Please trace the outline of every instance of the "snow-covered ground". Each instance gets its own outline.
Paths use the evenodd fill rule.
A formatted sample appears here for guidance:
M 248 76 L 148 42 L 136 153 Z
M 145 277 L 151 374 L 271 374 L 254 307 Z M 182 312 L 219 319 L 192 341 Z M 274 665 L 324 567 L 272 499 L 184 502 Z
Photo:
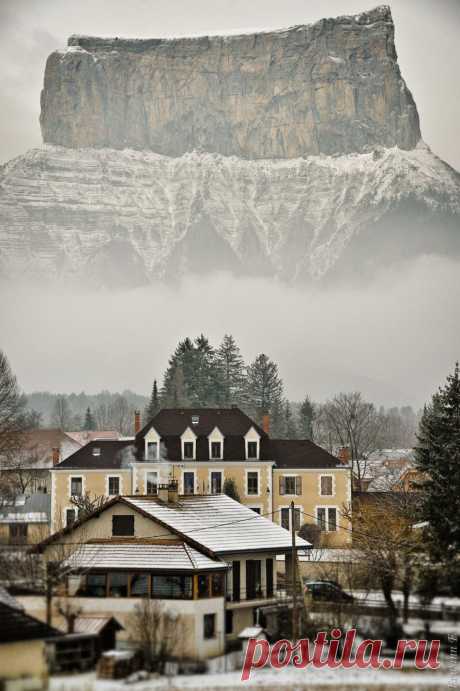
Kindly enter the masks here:
M 316 688 L 333 687 L 335 691 L 343 689 L 361 691 L 378 687 L 380 691 L 384 691 L 386 687 L 392 689 L 417 691 L 419 689 L 434 691 L 441 688 L 447 688 L 453 679 L 453 675 L 447 669 L 443 672 L 405 672 L 365 670 L 334 670 L 324 669 L 298 670 L 290 668 L 278 671 L 266 670 L 254 670 L 249 681 L 241 682 L 241 674 L 236 672 L 217 674 L 182 676 L 171 678 L 155 678 L 131 684 L 120 681 L 96 680 L 94 674 L 77 675 L 72 677 L 53 677 L 50 682 L 49 691 L 119 691 L 131 689 L 135 691 L 158 691 L 180 689 L 192 691 L 219 689 L 241 689 L 248 686 L 259 689 L 289 689 L 293 691 L 315 691 Z

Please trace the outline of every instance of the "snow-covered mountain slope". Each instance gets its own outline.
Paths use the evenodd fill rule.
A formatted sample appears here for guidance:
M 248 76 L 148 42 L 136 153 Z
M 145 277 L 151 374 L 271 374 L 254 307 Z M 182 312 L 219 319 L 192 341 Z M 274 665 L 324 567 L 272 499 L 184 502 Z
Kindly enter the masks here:
M 424 253 L 460 254 L 460 176 L 422 144 L 411 150 L 377 148 L 369 153 L 276 160 L 246 160 L 206 153 L 192 153 L 173 158 L 149 152 L 102 149 L 71 149 L 50 145 L 32 150 L 5 165 L 0 172 L 0 275 L 34 274 L 87 280 L 98 285 L 134 285 L 157 279 L 172 279 L 187 271 L 200 273 L 225 269 L 250 275 L 265 274 L 290 280 L 315 279 L 370 270 L 377 264 Z

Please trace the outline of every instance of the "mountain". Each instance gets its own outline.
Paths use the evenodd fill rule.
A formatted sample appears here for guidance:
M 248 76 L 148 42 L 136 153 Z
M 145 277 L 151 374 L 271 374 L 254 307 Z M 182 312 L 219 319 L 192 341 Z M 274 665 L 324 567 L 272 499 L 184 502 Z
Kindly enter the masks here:
M 381 7 L 367 13 L 331 19 L 282 31 L 238 36 L 140 40 L 70 37 L 68 51 L 52 53 L 46 65 L 41 121 L 45 145 L 7 163 L 0 171 L 0 276 L 36 275 L 104 286 L 132 286 L 156 280 L 175 280 L 179 274 L 227 270 L 236 274 L 275 276 L 285 280 L 326 280 L 370 275 L 380 266 L 428 253 L 460 256 L 460 175 L 432 153 L 421 140 L 416 106 L 399 72 L 394 44 L 394 27 L 388 7 Z

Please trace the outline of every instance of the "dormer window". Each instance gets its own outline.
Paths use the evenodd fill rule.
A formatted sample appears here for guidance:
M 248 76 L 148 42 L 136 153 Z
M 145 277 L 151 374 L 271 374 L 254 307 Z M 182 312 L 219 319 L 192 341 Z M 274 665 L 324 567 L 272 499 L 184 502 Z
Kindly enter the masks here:
M 224 442 L 224 437 L 218 427 L 216 426 L 208 436 L 209 450 L 209 458 L 215 460 L 223 460 Z
M 245 442 L 246 460 L 259 460 L 260 456 L 260 436 L 256 430 L 252 426 L 245 436 Z
M 248 459 L 257 459 L 258 457 L 258 442 L 254 441 L 248 441 L 247 444 L 247 455 Z
M 147 444 L 147 460 L 155 461 L 158 460 L 158 442 L 156 441 L 148 441 Z
M 92 451 L 92 455 L 95 456 L 99 456 L 101 455 L 101 451 L 100 447 L 93 447 Z
M 222 457 L 222 443 L 218 441 L 219 442 L 211 442 L 211 458 L 214 459 L 221 459 Z
M 145 436 L 144 439 L 145 444 L 144 457 L 146 461 L 159 461 L 160 441 L 160 437 L 153 427 L 149 429 L 149 430 Z
M 199 423 L 199 416 L 197 415 L 192 415 L 191 419 L 192 425 L 198 425 Z
M 194 443 L 192 442 L 184 442 L 183 447 L 183 455 L 184 459 L 188 459 L 193 460 L 194 458 Z
M 189 426 L 181 435 L 182 457 L 183 460 L 196 460 L 196 435 Z

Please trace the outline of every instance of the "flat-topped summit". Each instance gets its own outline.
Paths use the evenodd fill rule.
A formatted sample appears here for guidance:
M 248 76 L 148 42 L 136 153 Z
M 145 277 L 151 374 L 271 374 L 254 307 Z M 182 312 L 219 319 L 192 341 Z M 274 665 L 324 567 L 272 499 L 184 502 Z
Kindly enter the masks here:
M 249 158 L 293 158 L 321 153 L 329 154 L 365 151 L 375 146 L 414 148 L 420 138 L 418 114 L 413 99 L 400 74 L 394 43 L 394 28 L 389 7 L 382 6 L 367 12 L 279 30 L 234 35 L 179 38 L 133 39 L 71 36 L 67 52 L 53 52 L 47 62 L 42 100 L 41 122 L 44 141 L 73 148 L 86 147 L 134 148 L 174 156 L 197 150 Z

